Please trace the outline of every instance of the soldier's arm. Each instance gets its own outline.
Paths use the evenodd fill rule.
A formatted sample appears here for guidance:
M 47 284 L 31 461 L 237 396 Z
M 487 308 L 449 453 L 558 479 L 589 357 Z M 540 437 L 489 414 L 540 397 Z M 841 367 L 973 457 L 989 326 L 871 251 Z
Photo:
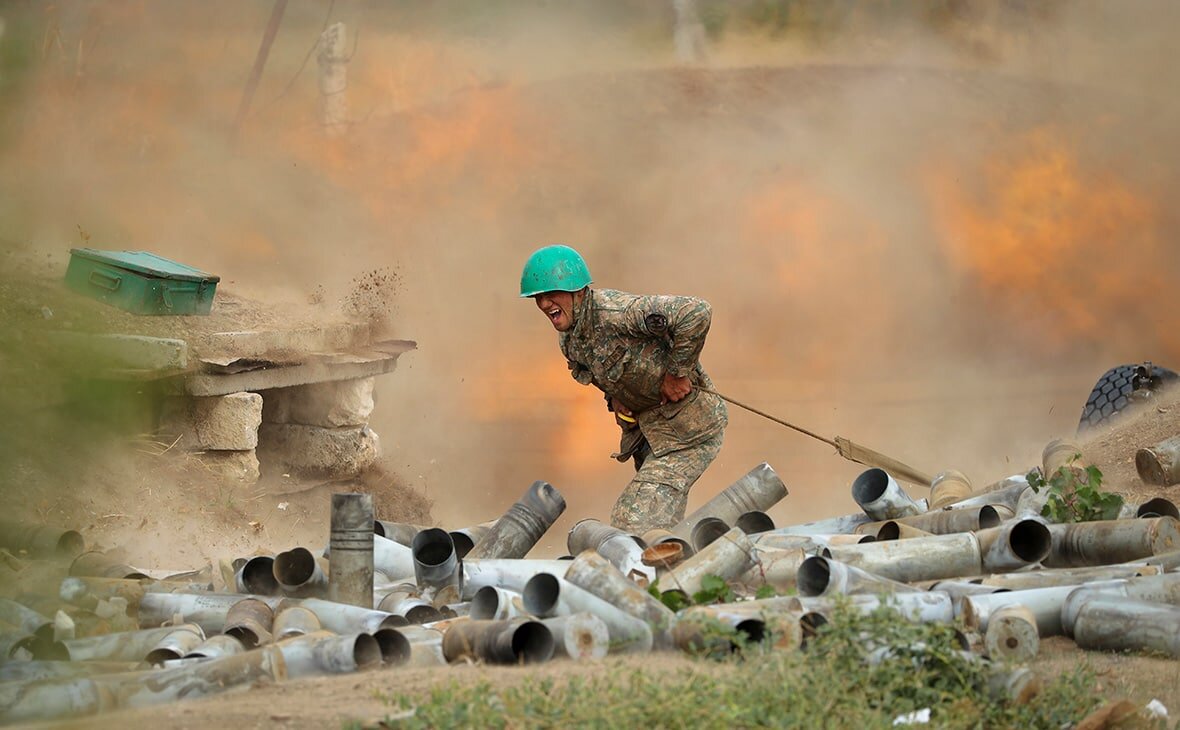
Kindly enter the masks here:
M 691 373 L 703 348 L 711 323 L 711 305 L 698 297 L 653 295 L 639 297 L 627 308 L 624 325 L 632 336 L 667 338 L 671 345 L 669 361 L 668 374 L 677 377 L 684 377 Z

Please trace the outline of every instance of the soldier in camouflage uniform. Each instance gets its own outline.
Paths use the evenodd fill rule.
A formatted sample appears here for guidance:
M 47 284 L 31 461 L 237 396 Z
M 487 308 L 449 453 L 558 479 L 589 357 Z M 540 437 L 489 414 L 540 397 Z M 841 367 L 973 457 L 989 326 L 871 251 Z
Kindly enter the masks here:
M 582 257 L 573 249 L 565 246 L 548 246 L 533 253 L 522 274 L 521 297 L 532 297 L 559 334 L 559 343 L 575 381 L 600 388 L 623 431 L 618 460 L 634 459 L 637 472 L 612 509 L 611 525 L 639 535 L 653 528 L 670 528 L 684 518 L 689 490 L 715 458 L 721 446 L 728 416 L 725 404 L 718 396 L 695 387 L 714 388 L 698 359 L 711 323 L 711 305 L 697 297 L 637 295 L 606 289 L 590 289 L 591 277 Z

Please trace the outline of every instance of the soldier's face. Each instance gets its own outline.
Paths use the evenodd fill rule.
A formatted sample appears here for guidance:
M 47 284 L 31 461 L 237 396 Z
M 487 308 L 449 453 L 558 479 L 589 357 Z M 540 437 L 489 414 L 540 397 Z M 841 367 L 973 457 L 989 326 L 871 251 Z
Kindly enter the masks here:
M 575 292 L 553 291 L 539 294 L 534 297 L 535 302 L 539 310 L 549 319 L 555 330 L 562 332 L 570 330 L 574 324 L 573 313 L 575 305 Z

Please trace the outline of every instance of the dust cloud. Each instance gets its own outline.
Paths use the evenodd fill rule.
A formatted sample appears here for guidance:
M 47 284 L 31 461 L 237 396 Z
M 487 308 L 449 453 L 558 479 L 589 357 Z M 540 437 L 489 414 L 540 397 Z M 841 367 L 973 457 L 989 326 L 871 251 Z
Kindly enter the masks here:
M 234 116 L 270 10 L 270 3 L 94 2 L 12 4 L 4 8 L 4 118 L 0 124 L 0 237 L 61 255 L 85 230 L 93 247 L 145 249 L 221 274 L 225 288 L 269 301 L 358 303 L 353 282 L 370 270 L 397 272 L 389 334 L 420 343 L 380 385 L 374 420 L 393 472 L 433 501 L 436 520 L 455 527 L 494 518 L 536 478 L 552 482 L 570 506 L 539 552 L 564 552 L 564 527 L 583 517 L 606 517 L 631 468 L 608 459 L 618 437 L 597 393 L 570 380 L 548 323 L 515 292 L 521 265 L 531 250 L 554 241 L 574 245 L 586 256 L 598 287 L 700 295 L 714 304 L 714 325 L 702 359 L 722 392 L 824 435 L 844 436 L 929 472 L 958 467 L 980 483 L 1028 470 L 1049 438 L 1072 433 L 1089 388 L 1106 368 L 1129 361 L 1180 365 L 1180 341 L 1167 315 L 1177 307 L 1173 156 L 1176 102 L 1167 92 L 1167 34 L 1178 12 L 1168 3 L 950 3 L 947 11 L 906 15 L 865 2 L 841 16 L 819 2 L 775 24 L 755 16 L 752 3 L 700 2 L 711 41 L 705 62 L 682 67 L 673 56 L 669 12 L 656 3 L 289 3 L 246 121 L 235 130 Z M 786 480 L 792 495 L 770 513 L 782 524 L 853 511 L 848 485 L 861 469 L 818 443 L 732 407 L 725 448 L 691 495 L 690 510 L 763 460 Z M 350 46 L 347 134 L 327 136 L 317 118 L 315 38 L 328 22 L 345 22 Z

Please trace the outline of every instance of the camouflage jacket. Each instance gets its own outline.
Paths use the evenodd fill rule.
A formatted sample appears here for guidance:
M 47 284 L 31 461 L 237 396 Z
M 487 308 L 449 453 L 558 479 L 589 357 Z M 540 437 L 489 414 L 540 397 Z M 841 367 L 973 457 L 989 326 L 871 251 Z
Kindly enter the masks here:
M 664 375 L 689 376 L 695 385 L 714 387 L 698 360 L 711 324 L 711 305 L 697 297 L 637 295 L 606 289 L 592 289 L 577 311 L 574 329 L 559 335 L 559 343 L 575 381 L 595 386 L 633 411 L 655 457 L 700 443 L 722 432 L 728 423 L 725 403 L 713 394 L 694 389 L 680 402 L 661 404 L 661 385 Z

